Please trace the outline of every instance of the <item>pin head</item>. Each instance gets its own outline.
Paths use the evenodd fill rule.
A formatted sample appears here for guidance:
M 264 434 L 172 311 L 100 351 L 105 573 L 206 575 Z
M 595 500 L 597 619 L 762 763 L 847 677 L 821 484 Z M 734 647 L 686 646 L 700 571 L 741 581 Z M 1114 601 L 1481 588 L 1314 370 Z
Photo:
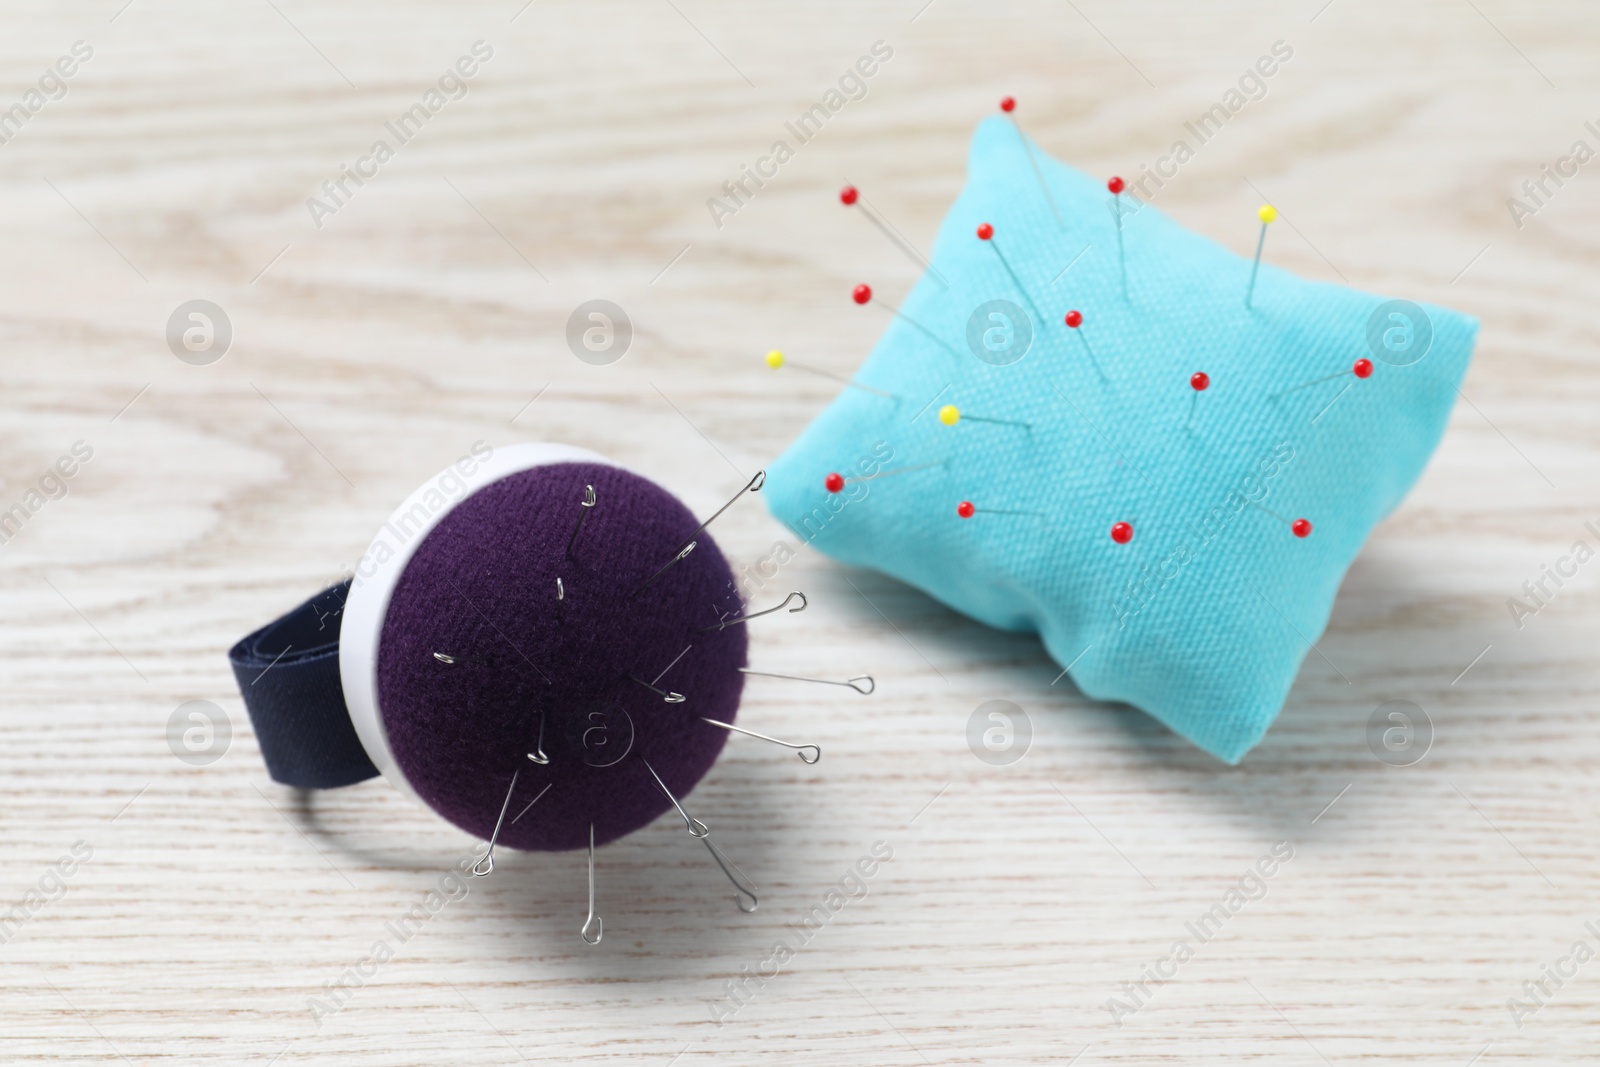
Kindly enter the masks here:
M 1064 321 L 1067 326 L 1075 329 L 1080 327 L 1083 321 L 1083 315 L 1078 310 L 1069 310 L 1064 317 Z
M 1119 195 L 1124 191 L 1125 183 L 1123 179 L 1118 176 L 1113 176 L 1107 183 L 1108 190 L 1114 195 Z
M 1119 521 L 1111 527 L 1110 534 L 1113 541 L 1118 544 L 1127 544 L 1132 540 L 1134 531 L 1132 525 L 1124 521 Z
M 840 473 L 832 472 L 827 475 L 824 482 L 826 490 L 830 493 L 836 493 L 841 492 L 844 486 L 844 479 Z
M 1312 525 L 1306 518 L 1296 518 L 1290 526 L 1294 535 L 1299 538 L 1305 538 L 1309 536 L 1312 531 Z
M 1197 392 L 1204 391 L 1209 387 L 1210 381 L 1209 376 L 1204 372 L 1195 372 L 1190 379 L 1191 388 Z
M 779 350 L 773 349 L 766 354 L 765 361 L 768 366 L 773 369 L 777 369 L 782 367 L 784 363 L 784 354 Z
M 947 426 L 954 426 L 959 422 L 960 416 L 960 411 L 954 404 L 941 406 L 938 415 L 940 422 Z
M 844 186 L 839 195 L 840 202 L 847 206 L 855 204 L 858 198 L 858 191 L 854 186 L 850 185 Z
M 1278 214 L 1274 206 L 1269 204 L 1261 206 L 1258 210 L 1258 217 L 1263 224 L 1269 224 L 1275 221 Z
M 872 291 L 871 287 L 864 283 L 856 286 L 852 295 L 855 302 L 859 305 L 863 305 L 871 300 Z
M 1370 377 L 1374 368 L 1372 363 L 1369 359 L 1361 358 L 1356 361 L 1353 365 L 1352 370 L 1356 377 L 1363 379 Z
M 958 516 L 964 519 L 970 518 L 975 514 L 976 508 L 970 501 L 961 501 L 957 507 L 957 512 Z
M 999 105 L 1002 111 L 1008 113 L 1013 111 L 1016 105 L 1014 98 L 1010 96 L 1004 96 L 1001 100 Z
M 979 225 L 976 230 L 977 237 L 981 240 L 987 241 L 991 239 L 995 230 L 990 223 L 984 222 Z

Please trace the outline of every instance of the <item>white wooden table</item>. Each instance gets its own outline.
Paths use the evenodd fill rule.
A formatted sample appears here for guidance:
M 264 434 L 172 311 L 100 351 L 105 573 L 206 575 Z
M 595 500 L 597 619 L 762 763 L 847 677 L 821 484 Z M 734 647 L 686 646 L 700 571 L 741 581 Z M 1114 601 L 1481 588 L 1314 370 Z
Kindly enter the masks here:
M 154 1064 L 747 1063 L 763 1052 L 797 1064 L 1591 1063 L 1600 1037 L 1600 963 L 1588 962 L 1518 1022 L 1506 1005 L 1600 925 L 1595 756 L 1599 565 L 1585 565 L 1519 631 L 1505 604 L 1600 519 L 1594 307 L 1600 164 L 1584 166 L 1517 228 L 1505 202 L 1600 118 L 1593 5 L 1496 0 L 1217 2 L 735 4 L 713 0 L 435 4 L 23 2 L 5 13 L 0 106 L 10 107 L 78 40 L 93 51 L 0 149 L 1 508 L 20 502 L 79 440 L 94 453 L 1 549 L 0 1062 Z M 841 298 L 860 279 L 903 294 L 915 269 L 834 194 L 849 179 L 923 248 L 961 185 L 969 132 L 1006 92 L 1041 145 L 1093 174 L 1137 174 L 1280 39 L 1294 56 L 1159 195 L 1164 211 L 1248 254 L 1261 199 L 1280 206 L 1271 259 L 1306 275 L 1448 304 L 1482 318 L 1481 346 L 1441 449 L 1408 503 L 1377 531 L 1346 582 L 1321 648 L 1350 682 L 1313 657 L 1275 728 L 1239 768 L 1224 768 L 1132 710 L 1084 701 L 1031 639 L 991 633 L 893 582 L 802 551 L 767 588 L 808 592 L 810 611 L 754 628 L 753 660 L 778 672 L 876 675 L 875 696 L 753 679 L 741 721 L 824 747 L 819 766 L 737 738 L 693 800 L 764 894 L 759 913 L 741 916 L 708 860 L 667 819 L 599 853 L 604 944 L 583 945 L 584 857 L 513 855 L 399 943 L 389 931 L 475 843 L 380 782 L 304 797 L 268 781 L 224 655 L 229 643 L 340 575 L 397 500 L 476 441 L 568 440 L 634 465 L 705 513 L 784 447 L 832 395 L 828 382 L 765 369 L 769 346 L 848 375 L 884 324 Z M 852 100 L 720 229 L 705 205 L 880 39 L 894 51 Z M 479 39 L 494 55 L 317 228 L 305 203 L 350 166 Z M 1107 1008 L 1279 840 L 1295 850 L 1251 901 L 1117 1026 Z M 727 989 L 880 840 L 894 858 L 728 1018 Z M 590 367 L 566 349 L 566 316 L 592 297 L 624 306 L 638 331 L 624 360 Z M 1401 698 L 1425 709 L 1436 737 L 1420 764 L 1386 767 L 1364 739 L 1372 709 Z M 1020 763 L 990 767 L 967 749 L 967 716 L 995 697 L 1025 708 L 1034 740 Z M 190 366 L 167 348 L 167 317 L 195 298 L 223 307 L 234 337 L 219 362 Z M 167 721 L 189 699 L 224 708 L 233 737 L 205 767 L 174 757 Z M 757 506 L 738 506 L 715 531 L 732 560 L 753 565 L 789 536 Z

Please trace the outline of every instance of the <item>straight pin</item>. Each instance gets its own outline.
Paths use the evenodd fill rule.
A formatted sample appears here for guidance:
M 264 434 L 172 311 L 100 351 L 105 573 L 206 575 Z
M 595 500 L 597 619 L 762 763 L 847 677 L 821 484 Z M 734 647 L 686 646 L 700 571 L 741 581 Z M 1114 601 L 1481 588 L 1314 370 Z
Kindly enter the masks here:
M 994 228 L 990 223 L 984 222 L 979 225 L 976 230 L 976 235 L 993 249 L 1018 290 L 1024 297 L 1036 317 L 1041 323 L 1045 321 L 1029 293 L 1022 283 L 997 243 L 993 240 Z
M 800 606 L 788 609 L 790 613 L 797 613 L 804 610 L 807 606 L 807 599 L 804 594 L 798 591 L 793 591 L 780 604 L 772 608 L 761 611 L 723 620 L 717 624 L 701 628 L 698 632 L 707 632 L 713 630 L 721 631 L 729 626 L 742 624 L 754 619 L 783 610 L 794 598 L 798 597 L 800 601 Z
M 635 598 L 670 568 L 692 552 L 697 543 L 694 539 L 717 518 L 731 507 L 747 492 L 759 492 L 764 485 L 766 474 L 764 469 L 758 471 L 747 484 L 725 504 L 697 527 L 691 534 L 689 539 L 665 565 L 631 595 Z
M 964 500 L 959 503 L 956 510 L 959 517 L 963 519 L 969 519 L 976 514 L 987 514 L 1017 516 L 1028 516 L 1044 520 L 1048 517 L 1042 513 L 1031 511 L 978 508 L 970 501 Z
M 758 471 L 745 486 L 711 516 L 700 524 L 690 536 L 690 541 L 709 526 L 715 519 L 725 512 L 747 492 L 758 492 L 763 488 L 766 475 L 765 469 Z
M 887 471 L 881 471 L 876 474 L 846 478 L 837 472 L 831 472 L 824 479 L 825 489 L 831 493 L 841 492 L 845 485 L 917 471 L 946 466 L 946 460 L 936 463 L 924 464 Z
M 1128 299 L 1127 277 L 1123 233 L 1123 217 L 1121 195 L 1125 188 L 1125 183 L 1121 177 L 1114 176 L 1107 181 L 1107 186 L 1113 197 L 1111 205 L 1116 224 L 1118 255 L 1122 289 L 1124 300 Z
M 826 684 L 849 687 L 863 694 L 871 694 L 875 689 L 875 680 L 870 676 L 857 676 L 842 682 L 830 680 L 759 671 L 746 668 L 739 668 L 740 672 L 745 674 L 820 684 Z M 860 684 L 856 684 L 862 682 L 866 683 L 864 689 Z
M 433 657 L 438 663 L 448 666 L 453 666 L 459 664 L 470 666 L 485 666 L 490 667 L 494 666 L 492 658 L 479 654 L 474 654 L 463 657 L 448 654 L 441 652 L 432 652 Z
M 1292 533 L 1298 538 L 1307 538 L 1312 531 L 1312 524 L 1305 518 L 1288 519 L 1253 501 L 1245 501 L 1253 507 L 1267 514 L 1290 528 Z
M 603 937 L 603 919 L 595 913 L 595 857 L 594 828 L 591 822 L 589 830 L 588 871 L 588 916 L 580 931 L 583 941 L 592 946 L 599 944 Z M 590 936 L 591 924 L 594 928 L 594 934 Z
M 1258 210 L 1258 217 L 1262 223 L 1246 296 L 1246 306 L 1248 310 L 1252 308 L 1253 291 L 1255 286 L 1261 260 L 1267 228 L 1277 217 L 1276 208 L 1269 204 L 1261 206 Z
M 684 820 L 689 835 L 697 839 L 705 839 L 710 833 L 709 828 L 700 820 L 692 818 L 683 808 L 679 802 L 645 758 L 641 755 L 640 760 L 646 767 L 658 786 Z
M 1277 399 L 1292 392 L 1349 375 L 1353 375 L 1359 379 L 1369 378 L 1373 372 L 1374 366 L 1370 360 L 1365 358 L 1360 358 L 1353 363 L 1350 370 L 1320 377 L 1291 387 L 1269 395 L 1269 399 Z
M 683 694 L 663 690 L 651 683 L 645 681 L 637 676 L 630 673 L 628 677 L 640 685 L 650 690 L 663 698 L 664 702 L 672 704 L 683 703 L 686 699 Z
M 940 422 L 946 426 L 955 426 L 963 419 L 975 422 L 979 422 L 1020 427 L 1031 432 L 1032 424 L 1027 422 L 972 415 L 964 413 L 954 404 L 949 404 L 941 407 L 938 416 Z
M 1080 330 L 1084 320 L 1082 313 L 1076 310 L 1069 310 L 1064 317 L 1064 323 L 1077 334 L 1097 374 L 1103 383 L 1108 381 L 1102 370 L 1086 337 Z
M 569 559 L 578 536 L 589 513 L 594 507 L 596 503 L 595 489 L 593 485 L 586 485 L 584 499 L 580 505 L 580 515 L 569 541 L 565 554 Z
M 1209 376 L 1204 372 L 1194 372 L 1189 381 L 1192 390 L 1191 397 L 1191 405 L 1185 425 L 1185 431 L 1190 429 L 1196 409 L 1199 394 L 1207 389 L 1210 383 Z
M 493 832 L 487 846 L 485 854 L 471 867 L 471 873 L 476 877 L 487 877 L 494 869 L 493 853 L 503 821 L 515 788 L 520 770 L 520 766 L 514 773 Z
M 879 303 L 894 315 L 922 333 L 957 359 L 963 358 L 957 351 L 924 326 L 893 305 L 879 299 Z M 851 295 L 857 305 L 864 305 L 873 299 L 873 291 L 869 285 L 864 283 L 856 286 Z
M 1000 101 L 1000 108 L 1010 118 L 1025 151 L 1036 179 L 1047 201 L 1058 226 L 1064 229 L 1064 224 L 1035 156 L 1030 140 L 1021 129 L 1014 113 L 1016 103 L 1013 97 L 1007 96 Z
M 859 206 L 859 210 L 884 236 L 921 269 L 926 269 L 943 288 L 947 288 L 947 281 L 937 269 L 902 235 L 861 195 L 855 186 L 847 184 L 839 194 L 840 202 L 846 206 Z
M 537 738 L 533 751 L 527 754 L 527 758 L 537 765 L 543 766 L 548 765 L 550 761 L 548 756 L 543 749 L 543 742 L 545 733 L 546 713 L 542 707 L 538 713 L 539 720 Z
M 737 732 L 795 750 L 801 760 L 809 765 L 814 765 L 821 759 L 820 747 L 814 744 L 800 744 L 790 743 L 731 724 L 701 716 L 702 721 L 729 731 Z
M 867 386 L 829 371 L 788 360 L 782 351 L 774 349 L 768 352 L 765 358 L 766 365 L 775 370 L 787 366 L 791 368 L 834 380 L 846 386 L 891 399 L 900 400 L 898 395 Z

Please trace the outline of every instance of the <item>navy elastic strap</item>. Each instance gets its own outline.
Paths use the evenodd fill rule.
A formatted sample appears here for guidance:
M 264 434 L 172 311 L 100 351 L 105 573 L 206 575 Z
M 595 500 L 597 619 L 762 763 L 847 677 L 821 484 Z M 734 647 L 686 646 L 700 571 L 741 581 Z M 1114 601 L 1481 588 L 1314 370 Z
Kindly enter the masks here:
M 351 583 L 347 581 L 327 589 L 288 614 L 244 638 L 229 651 L 230 661 L 269 773 L 274 781 L 301 788 L 332 788 L 353 784 L 379 775 L 363 748 L 349 717 L 340 678 L 339 639 L 343 608 Z

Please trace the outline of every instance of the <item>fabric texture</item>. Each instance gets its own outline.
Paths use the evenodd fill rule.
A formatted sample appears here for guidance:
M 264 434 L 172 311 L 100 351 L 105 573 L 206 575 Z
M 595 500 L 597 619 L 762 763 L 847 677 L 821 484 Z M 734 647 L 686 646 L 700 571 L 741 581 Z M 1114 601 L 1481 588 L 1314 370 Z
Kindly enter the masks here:
M 1061 219 L 1044 197 L 1018 129 L 996 117 L 980 125 L 970 151 L 968 183 L 940 228 L 931 263 L 857 375 L 857 382 L 893 396 L 846 388 L 770 469 L 765 494 L 773 514 L 817 548 L 844 562 L 879 569 L 994 627 L 1037 634 L 1087 696 L 1136 705 L 1223 761 L 1235 763 L 1258 742 L 1281 709 L 1305 655 L 1326 625 L 1340 581 L 1371 531 L 1414 484 L 1441 436 L 1472 350 L 1477 323 L 1462 314 L 1300 279 L 1270 265 L 1276 245 L 1295 236 L 1280 223 L 1270 227 L 1250 306 L 1245 305 L 1252 264 L 1158 212 L 1032 149 Z M 1119 214 L 1128 286 L 1124 296 L 1118 253 Z M 824 488 L 831 471 L 850 479 L 837 494 Z M 1110 533 L 1122 521 L 1133 528 L 1125 544 Z M 1076 331 L 1063 322 L 1069 309 L 1083 315 Z M 1310 536 L 1297 537 L 1292 522 L 1309 520 Z M 961 413 L 951 426 L 940 415 L 947 404 Z M 1209 378 L 1204 392 L 1190 384 L 1197 371 Z
M 644 761 L 682 801 L 713 764 L 728 736 L 699 717 L 734 722 L 742 690 L 747 644 L 744 625 L 714 628 L 743 610 L 727 562 L 697 520 L 674 496 L 645 479 L 606 464 L 566 463 L 529 469 L 481 487 L 447 514 L 418 547 L 393 590 L 378 645 L 378 705 L 396 763 L 420 798 L 455 825 L 488 840 L 504 808 L 498 843 L 522 850 L 586 848 L 592 822 L 597 845 L 646 825 L 672 808 Z M 692 535 L 698 546 L 636 594 Z M 567 554 L 588 484 L 597 500 Z M 685 696 L 683 703 L 668 703 L 635 678 Z M 546 765 L 527 759 L 537 746 L 542 712 Z
M 343 695 L 339 662 L 339 640 L 343 607 L 351 583 L 346 582 L 327 589 L 288 614 L 244 638 L 230 650 L 229 658 L 270 776 L 279 783 L 301 788 L 335 788 L 378 776 L 351 723 Z

